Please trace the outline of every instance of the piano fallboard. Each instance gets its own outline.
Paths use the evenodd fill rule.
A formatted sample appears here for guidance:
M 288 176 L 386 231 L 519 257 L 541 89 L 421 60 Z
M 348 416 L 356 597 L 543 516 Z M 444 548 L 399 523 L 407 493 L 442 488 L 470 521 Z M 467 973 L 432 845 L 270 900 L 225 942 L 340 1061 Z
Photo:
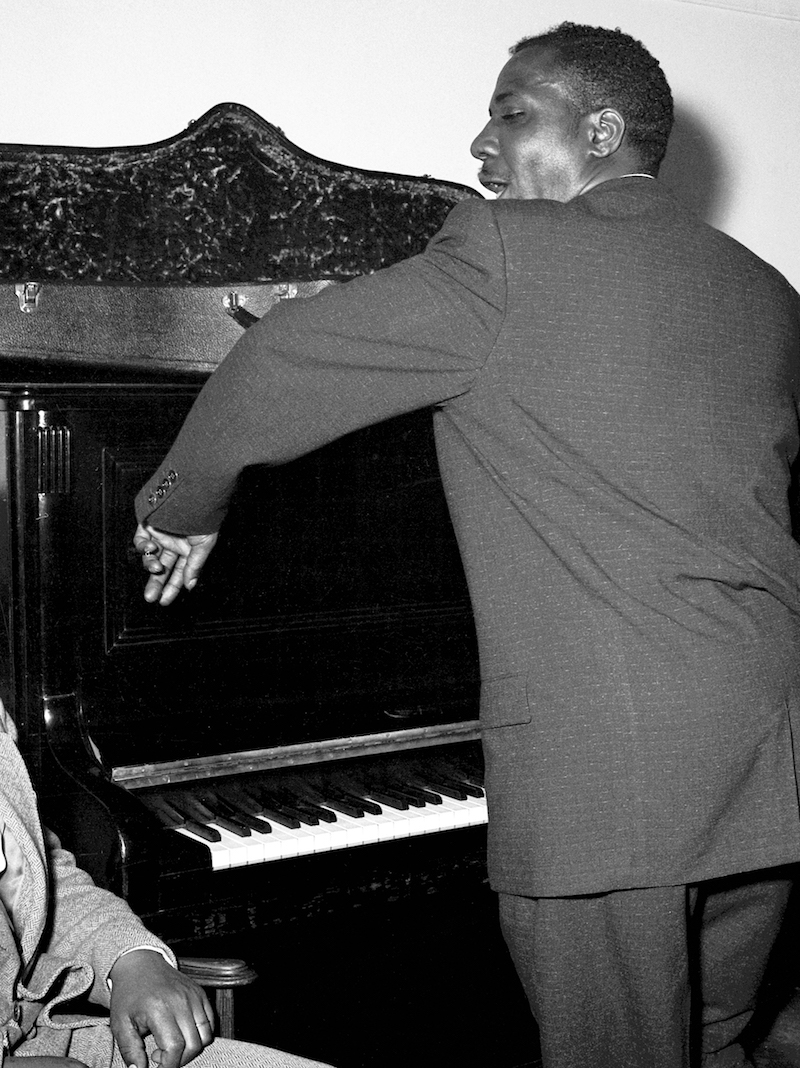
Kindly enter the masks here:
M 169 608 L 145 604 L 141 563 L 132 549 L 132 497 L 173 437 L 200 385 L 183 381 L 155 383 L 19 383 L 0 388 L 6 552 L 1 594 L 11 626 L 8 689 L 23 748 L 40 791 L 44 815 L 100 881 L 133 894 L 138 860 L 151 852 L 134 825 L 149 826 L 144 801 L 148 789 L 306 765 L 310 769 L 357 755 L 379 759 L 394 751 L 415 751 L 477 739 L 477 656 L 467 591 L 437 471 L 429 412 L 418 412 L 354 434 L 285 467 L 246 470 L 220 540 L 196 590 Z M 106 812 L 110 828 L 101 834 L 96 821 L 80 829 L 88 804 Z M 262 560 L 261 570 L 240 582 L 239 560 Z M 54 760 L 70 777 L 65 785 L 53 772 Z

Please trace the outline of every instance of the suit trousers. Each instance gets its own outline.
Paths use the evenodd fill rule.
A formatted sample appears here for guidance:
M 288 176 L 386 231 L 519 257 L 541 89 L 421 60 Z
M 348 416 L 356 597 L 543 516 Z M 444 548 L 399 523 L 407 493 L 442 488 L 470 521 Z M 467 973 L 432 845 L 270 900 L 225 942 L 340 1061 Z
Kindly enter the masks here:
M 781 868 L 686 886 L 668 886 L 562 898 L 531 898 L 500 894 L 500 916 L 503 933 L 539 1028 L 543 1068 L 732 1068 L 750 1064 L 739 1038 L 753 1014 L 766 967 L 788 903 L 794 869 Z

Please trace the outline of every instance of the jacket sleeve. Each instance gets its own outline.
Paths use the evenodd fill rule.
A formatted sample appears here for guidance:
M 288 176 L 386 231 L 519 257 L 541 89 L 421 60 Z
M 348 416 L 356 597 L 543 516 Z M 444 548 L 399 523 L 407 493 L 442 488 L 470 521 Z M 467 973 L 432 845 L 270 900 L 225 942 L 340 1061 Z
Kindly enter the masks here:
M 381 271 L 326 290 L 312 298 L 283 302 L 245 333 L 204 386 L 167 458 L 136 499 L 138 520 L 177 534 L 198 534 L 218 530 L 239 472 L 251 463 L 280 464 L 311 451 L 344 434 L 405 412 L 450 400 L 469 390 L 491 352 L 504 315 L 506 286 L 503 247 L 490 202 L 477 200 L 459 203 L 423 254 Z

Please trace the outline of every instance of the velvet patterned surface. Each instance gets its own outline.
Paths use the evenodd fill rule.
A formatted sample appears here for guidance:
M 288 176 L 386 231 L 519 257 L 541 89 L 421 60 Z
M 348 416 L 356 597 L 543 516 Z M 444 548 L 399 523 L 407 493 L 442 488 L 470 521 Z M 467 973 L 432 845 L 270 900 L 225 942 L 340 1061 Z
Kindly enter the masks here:
M 171 139 L 145 146 L 103 149 L 0 145 L 0 278 L 123 283 L 207 283 L 350 277 L 386 266 L 421 250 L 456 202 L 476 193 L 465 186 L 429 179 L 360 170 L 321 160 L 290 143 L 278 129 L 243 105 L 219 104 Z

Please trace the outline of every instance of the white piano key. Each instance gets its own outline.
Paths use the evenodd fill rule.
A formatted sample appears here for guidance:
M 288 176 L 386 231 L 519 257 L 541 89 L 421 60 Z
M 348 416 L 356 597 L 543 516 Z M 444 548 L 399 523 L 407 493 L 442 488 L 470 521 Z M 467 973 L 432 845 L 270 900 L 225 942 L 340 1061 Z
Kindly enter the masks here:
M 380 824 L 385 824 L 392 828 L 390 838 L 393 839 L 410 836 L 410 828 L 406 810 L 396 809 L 382 802 L 377 801 L 366 789 L 363 794 L 366 799 L 378 804 L 382 811 L 380 816 L 367 816 Z
M 248 852 L 248 864 L 259 863 L 269 860 L 283 859 L 299 855 L 304 852 L 310 852 L 310 849 L 304 849 L 291 830 L 276 824 L 272 824 L 267 821 L 262 821 L 265 825 L 265 831 L 261 832 L 253 829 L 252 834 L 251 848 Z
M 371 843 L 401 839 L 483 824 L 487 821 L 486 799 L 468 796 L 464 801 L 443 796 L 440 804 L 429 803 L 419 808 L 411 806 L 406 810 L 399 810 L 379 803 L 380 814 L 365 813 L 364 817 L 354 817 L 337 812 L 335 823 L 322 823 L 316 826 L 304 824 L 294 830 L 260 817 L 272 830 L 264 834 L 254 829 L 249 836 L 240 837 L 210 822 L 220 835 L 220 842 L 210 843 L 184 828 L 176 828 L 180 833 L 204 845 L 210 852 L 213 871 L 353 847 Z
M 218 831 L 221 837 L 221 843 L 228 848 L 230 860 L 230 867 L 245 866 L 249 863 L 257 863 L 262 857 L 262 852 L 258 843 L 252 841 L 252 835 L 241 838 L 209 820 L 208 825 Z
M 410 831 L 410 836 L 422 835 L 427 834 L 438 828 L 437 824 L 438 818 L 436 811 L 439 806 L 428 804 L 421 807 L 410 807 L 407 814 Z
M 348 816 L 336 811 L 336 823 L 330 824 L 331 832 L 332 848 L 334 849 L 365 844 L 367 841 L 374 840 L 372 833 L 366 824 L 365 820 Z
M 210 852 L 212 863 L 212 870 L 223 870 L 231 867 L 229 850 L 225 844 L 221 842 L 210 842 L 191 831 L 182 827 L 175 828 L 175 830 L 180 834 L 202 845 Z
M 488 809 L 485 795 L 480 798 L 469 798 L 467 802 L 461 802 L 466 805 L 471 815 L 471 825 L 479 825 L 487 823 L 488 819 Z
M 320 853 L 330 851 L 331 847 L 330 835 L 327 824 L 314 825 L 303 824 L 298 828 L 284 828 L 286 834 L 291 836 L 297 841 L 300 854 Z
M 288 828 L 270 821 L 266 821 L 272 828 L 272 832 L 264 836 L 264 849 L 268 859 L 286 859 L 311 852 L 314 850 L 306 847 L 310 844 L 307 835 L 301 839 L 298 835 L 298 829 Z
M 387 806 L 380 806 L 382 811 L 379 815 L 368 813 L 365 818 L 377 827 L 378 841 L 389 841 L 405 835 L 402 830 L 405 826 L 405 822 L 402 817 L 402 813 Z
M 476 826 L 487 821 L 486 797 L 480 798 L 468 797 L 464 800 L 452 799 L 446 799 L 454 810 L 456 827 Z

